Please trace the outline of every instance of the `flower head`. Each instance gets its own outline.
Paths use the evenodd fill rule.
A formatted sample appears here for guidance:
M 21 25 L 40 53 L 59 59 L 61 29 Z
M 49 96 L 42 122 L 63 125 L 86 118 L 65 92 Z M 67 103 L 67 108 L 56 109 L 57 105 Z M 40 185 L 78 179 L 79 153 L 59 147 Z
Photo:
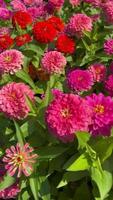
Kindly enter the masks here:
M 42 43 L 48 43 L 52 42 L 55 38 L 57 34 L 57 32 L 53 25 L 47 21 L 39 21 L 41 22 L 36 22 L 34 25 L 33 30 L 34 36 L 36 40 Z
M 39 6 L 33 6 L 28 8 L 27 10 L 30 14 L 33 20 L 35 20 L 39 18 L 44 18 L 47 14 L 45 6 L 45 3 L 44 3 Z
M 16 40 L 16 44 L 17 46 L 21 46 L 31 41 L 32 39 L 30 35 L 26 33 L 26 34 L 21 35 L 16 37 L 15 40 Z
M 61 74 L 63 71 L 66 65 L 66 59 L 60 52 L 56 51 L 52 51 L 45 53 L 43 58 L 42 59 L 42 67 L 46 72 L 50 74 L 55 73 Z
M 0 30 L 0 36 L 5 35 L 9 35 L 10 33 L 10 29 L 7 27 L 1 27 Z
M 23 0 L 24 4 L 27 6 L 41 6 L 39 5 L 43 4 L 43 0 Z
M 47 124 L 48 128 L 52 134 L 56 136 L 56 137 L 64 142 L 69 142 L 74 140 L 74 133 L 76 133 L 78 131 L 88 131 L 88 126 L 91 122 L 91 111 L 89 106 L 87 106 L 87 104 L 85 100 L 78 96 L 73 94 L 65 94 L 57 92 L 55 92 L 54 95 L 55 95 L 55 99 L 51 102 L 46 111 L 45 119 Z
M 75 36 L 75 35 L 79 37 L 83 35 L 83 32 L 88 31 L 86 32 L 90 32 L 92 29 L 92 19 L 86 15 L 85 14 L 77 13 L 79 14 L 74 14 L 70 19 L 69 23 L 67 25 L 66 32 L 71 35 L 74 36 Z
M 17 11 L 13 16 L 12 21 L 14 26 L 16 26 L 17 23 L 18 25 L 19 26 L 23 29 L 25 29 L 27 26 L 32 24 L 32 20 L 31 16 L 28 12 L 22 11 Z
M 5 4 L 4 0 L 0 0 L 0 8 L 6 8 L 6 2 Z
M 3 199 L 13 199 L 17 197 L 18 193 L 20 193 L 20 190 L 19 185 L 20 184 L 16 183 L 7 188 L 3 190 L 0 190 L 0 198 Z
M 107 96 L 107 97 L 101 93 L 97 95 L 95 94 L 92 95 L 87 97 L 87 101 L 90 107 L 91 105 L 93 113 L 92 116 L 92 122 L 90 126 L 89 127 L 90 132 L 94 135 L 100 135 L 109 136 L 110 134 L 111 126 L 113 126 L 113 101 L 111 97 Z
M 83 70 L 77 69 L 75 70 L 73 70 L 68 73 L 67 78 L 67 83 L 70 89 L 76 91 L 77 93 L 86 91 L 90 90 L 92 86 L 94 83 L 92 74 L 87 70 Z
M 28 114 L 30 110 L 30 109 L 26 101 L 26 96 L 28 96 L 33 103 L 34 99 L 34 92 L 30 89 L 31 88 L 23 83 L 18 83 L 12 82 L 2 87 L 2 89 L 0 91 L 0 111 L 2 112 L 8 117 L 12 119 L 24 119 Z
M 80 4 L 80 0 L 69 0 L 70 4 L 73 6 L 78 6 Z
M 33 164 L 36 162 L 37 154 L 33 154 L 34 149 L 27 143 L 23 146 L 21 146 L 18 142 L 16 146 L 12 146 L 8 149 L 6 149 L 6 154 L 4 158 L 3 157 L 3 162 L 7 163 L 5 164 L 5 168 L 9 174 L 11 176 L 12 176 L 16 173 L 17 173 L 17 177 L 19 177 L 23 174 L 22 173 L 26 176 L 29 176 L 33 170 Z
M 11 36 L 5 34 L 5 35 L 0 36 L 0 49 L 4 50 L 7 49 L 12 46 L 14 41 L 13 38 L 9 37 Z
M 109 39 L 105 41 L 104 45 L 104 49 L 105 53 L 109 55 L 113 55 L 113 39 Z
M 105 16 L 108 23 L 113 24 L 113 1 L 111 0 L 106 1 L 105 3 L 101 3 L 101 7 L 103 10 L 104 16 Z
M 105 82 L 105 87 L 110 96 L 112 96 L 113 98 L 113 75 L 109 75 L 106 81 Z
M 67 53 L 71 54 L 74 53 L 75 49 L 75 44 L 74 40 L 69 37 L 68 36 L 63 34 L 64 35 L 60 35 L 57 39 L 56 44 L 57 50 L 63 53 Z
M 17 71 L 21 69 L 24 62 L 24 58 L 23 54 L 19 51 L 14 49 L 10 49 L 12 50 L 7 50 L 1 53 L 0 56 L 0 72 L 3 73 L 8 73 L 13 74 Z
M 93 64 L 90 66 L 89 66 L 88 70 L 89 68 L 89 70 L 92 74 L 95 82 L 100 82 L 105 80 L 107 72 L 106 68 L 103 64 L 99 63 L 95 63 Z
M 64 30 L 64 23 L 61 18 L 54 16 L 50 17 L 47 21 L 49 21 L 47 22 L 53 25 L 57 32 L 60 32 Z
M 10 3 L 10 4 L 12 7 L 14 11 L 26 11 L 26 6 L 19 0 L 12 0 Z
M 56 9 L 60 9 L 63 5 L 64 4 L 64 0 L 49 0 L 49 3 L 53 4 L 53 5 Z
M 0 7 L 0 20 L 9 20 L 12 16 L 12 12 L 6 8 L 4 8 Z

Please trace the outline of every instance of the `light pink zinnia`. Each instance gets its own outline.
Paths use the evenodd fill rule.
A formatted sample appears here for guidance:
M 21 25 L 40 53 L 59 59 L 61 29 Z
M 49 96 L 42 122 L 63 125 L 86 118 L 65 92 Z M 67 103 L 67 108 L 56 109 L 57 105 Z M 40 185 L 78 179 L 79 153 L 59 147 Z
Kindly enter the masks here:
M 77 13 L 79 14 L 74 14 L 70 19 L 69 23 L 67 25 L 66 32 L 71 35 L 73 36 L 77 35 L 75 36 L 81 37 L 85 31 L 87 32 L 91 32 L 92 28 L 92 19 L 86 15 L 81 13 Z
M 67 81 L 68 87 L 72 90 L 73 90 L 78 93 L 90 90 L 92 87 L 94 83 L 92 74 L 88 70 L 84 70 L 77 69 L 70 71 L 67 76 Z
M 73 6 L 78 6 L 80 4 L 80 0 L 69 0 L 70 4 Z
M 89 68 L 89 70 L 92 74 L 95 82 L 100 82 L 105 80 L 107 72 L 106 68 L 103 64 L 99 63 L 95 63 L 93 64 L 90 66 L 89 66 L 88 70 Z
M 30 110 L 29 106 L 27 104 L 26 100 L 26 96 L 28 96 L 32 102 L 33 100 L 34 102 L 34 93 L 30 88 L 29 86 L 24 84 L 25 83 L 18 83 L 12 82 L 2 87 L 2 89 L 0 91 L 0 111 L 4 113 L 4 114 L 12 119 L 21 119 L 26 118 Z
M 13 74 L 22 68 L 22 66 L 24 62 L 24 55 L 19 51 L 15 49 L 10 49 L 12 50 L 7 50 L 1 53 L 0 56 L 0 71 L 3 75 L 3 73 L 8 73 Z
M 104 44 L 104 49 L 105 53 L 109 55 L 113 55 L 113 39 L 109 38 L 111 39 L 106 40 Z
M 30 176 L 30 175 L 33 170 L 33 165 L 36 161 L 37 156 L 38 158 L 37 154 L 33 154 L 34 149 L 27 143 L 23 146 L 21 146 L 18 142 L 16 146 L 12 146 L 8 149 L 6 149 L 6 154 L 4 158 L 3 156 L 3 162 L 7 163 L 5 164 L 5 168 L 9 174 L 10 176 L 14 176 L 15 174 L 16 173 L 17 173 L 17 177 L 19 177 L 23 174 L 22 173 L 26 176 Z
M 26 11 L 26 6 L 19 0 L 12 0 L 10 3 L 10 4 L 12 7 L 14 11 Z
M 60 52 L 56 51 L 52 51 L 45 53 L 43 58 L 42 59 L 42 67 L 47 73 L 51 74 L 55 73 L 60 74 L 62 73 L 66 65 L 66 59 Z
M 89 127 L 90 133 L 96 136 L 97 135 L 109 136 L 110 134 L 111 128 L 113 125 L 113 101 L 111 97 L 109 96 L 105 96 L 101 93 L 97 95 L 96 94 L 90 95 L 92 96 L 87 96 L 87 101 L 90 107 L 91 105 L 93 113 L 92 116 L 92 122 L 90 126 Z
M 5 35 L 9 35 L 11 31 L 10 28 L 6 27 L 1 27 L 0 30 L 0 36 Z
M 59 139 L 63 141 L 64 142 L 69 142 L 73 141 L 75 136 L 74 134 L 78 131 L 88 131 L 88 126 L 91 122 L 91 111 L 89 106 L 87 106 L 86 100 L 85 100 L 78 96 L 73 94 L 65 94 L 58 92 L 55 91 L 54 96 L 55 94 L 55 99 L 51 102 L 46 111 L 45 119 L 48 127 L 48 130 Z

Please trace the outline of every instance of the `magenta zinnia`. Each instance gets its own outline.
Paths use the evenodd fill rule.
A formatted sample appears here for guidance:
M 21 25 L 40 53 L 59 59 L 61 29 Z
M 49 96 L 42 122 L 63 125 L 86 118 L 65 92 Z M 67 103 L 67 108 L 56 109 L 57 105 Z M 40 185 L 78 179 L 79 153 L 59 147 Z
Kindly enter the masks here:
M 18 142 L 16 146 L 12 146 L 8 149 L 6 149 L 6 154 L 4 158 L 3 157 L 3 162 L 7 163 L 5 164 L 5 168 L 9 174 L 11 176 L 12 176 L 16 173 L 17 173 L 17 177 L 19 177 L 23 174 L 22 173 L 26 176 L 29 176 L 33 170 L 33 164 L 36 162 L 37 154 L 35 154 L 33 153 L 34 149 L 27 143 L 23 146 L 21 146 Z
M 111 76 L 110 74 L 105 82 L 105 87 L 109 95 L 113 97 L 113 73 Z
M 104 44 L 104 49 L 105 53 L 109 55 L 113 55 L 113 39 L 109 38 L 111 39 L 106 40 Z
M 95 135 L 99 135 L 108 136 L 110 135 L 111 128 L 113 125 L 113 101 L 111 97 L 109 96 L 105 96 L 101 93 L 97 95 L 95 94 L 92 95 L 87 97 L 87 101 L 90 107 L 91 105 L 92 109 L 92 113 L 93 111 L 92 118 L 92 122 L 90 126 L 89 125 L 89 129 L 91 133 L 91 134 Z
M 26 100 L 26 96 L 28 96 L 32 102 L 33 100 L 34 102 L 34 92 L 30 89 L 31 88 L 23 83 L 17 83 L 13 82 L 3 86 L 3 87 L 0 91 L 0 111 L 4 113 L 7 116 L 14 119 L 22 119 L 26 117 L 27 117 L 28 113 L 29 113 L 30 109 L 27 104 Z
M 22 66 L 24 62 L 24 56 L 20 51 L 13 49 L 9 50 L 7 50 L 1 53 L 0 56 L 0 71 L 3 75 L 3 73 L 8 73 L 13 74 L 22 68 Z
M 72 90 L 76 91 L 77 93 L 87 91 L 91 89 L 93 84 L 94 84 L 93 77 L 91 73 L 92 72 L 87 71 L 89 70 L 84 70 L 76 69 L 74 70 L 69 72 L 67 76 L 67 81 L 68 87 Z
M 91 112 L 90 108 L 87 104 L 85 100 L 78 96 L 73 94 L 64 94 L 60 92 L 56 91 L 55 90 L 54 96 L 55 94 L 55 99 L 51 102 L 46 111 L 46 115 L 45 118 L 48 128 L 52 134 L 56 136 L 56 137 L 64 142 L 69 142 L 74 140 L 74 133 L 77 131 L 88 131 L 88 126 L 91 122 Z

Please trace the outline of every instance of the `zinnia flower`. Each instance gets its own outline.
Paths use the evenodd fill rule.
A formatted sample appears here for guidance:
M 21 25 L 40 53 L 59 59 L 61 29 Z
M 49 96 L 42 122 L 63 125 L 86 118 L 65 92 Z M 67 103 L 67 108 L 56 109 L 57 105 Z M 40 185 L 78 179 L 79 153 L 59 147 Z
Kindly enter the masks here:
M 106 68 L 103 64 L 99 63 L 95 63 L 93 64 L 90 66 L 89 66 L 88 70 L 89 68 L 89 70 L 92 74 L 95 82 L 100 82 L 105 80 L 107 72 Z
M 72 94 L 64 94 L 59 92 L 55 92 L 55 99 L 51 102 L 46 111 L 46 113 L 45 117 L 46 123 L 50 132 L 58 138 L 64 142 L 68 142 L 73 141 L 75 136 L 74 134 L 78 131 L 88 131 L 88 126 L 91 122 L 91 111 L 89 106 L 87 106 L 86 100 L 76 95 Z
M 30 35 L 26 33 L 26 34 L 21 35 L 16 37 L 15 39 L 16 41 L 16 45 L 20 47 L 21 46 L 31 41 L 32 39 Z
M 104 49 L 105 53 L 109 55 L 113 55 L 113 39 L 109 39 L 105 41 L 104 45 Z
M 64 0 L 49 0 L 48 2 L 52 4 L 53 4 L 53 5 L 56 9 L 60 9 L 63 5 L 64 4 Z
M 19 0 L 12 0 L 10 3 L 10 4 L 12 7 L 14 11 L 26 11 L 26 6 Z
M 35 5 L 40 6 L 43 2 L 43 0 L 23 0 L 24 4 L 27 6 L 34 6 Z
M 45 3 L 44 3 L 39 6 L 37 6 L 29 7 L 27 10 L 30 14 L 33 20 L 35 20 L 39 18 L 44 18 L 47 14 L 45 6 Z
M 57 32 L 53 25 L 47 21 L 39 21 L 41 22 L 36 22 L 33 28 L 33 31 L 35 39 L 39 42 L 44 43 L 48 43 L 52 42 L 55 38 L 57 34 Z
M 64 23 L 61 18 L 54 16 L 51 17 L 47 20 L 49 24 L 50 22 L 58 32 L 60 32 L 64 30 Z
M 1 27 L 0 30 L 0 36 L 5 35 L 9 35 L 11 31 L 10 32 L 10 28 L 6 27 Z
M 22 173 L 26 176 L 30 176 L 30 175 L 33 170 L 33 164 L 36 162 L 37 154 L 33 154 L 34 149 L 27 143 L 23 146 L 21 146 L 18 142 L 16 146 L 12 146 L 8 149 L 6 149 L 6 154 L 4 158 L 3 157 L 3 162 L 7 163 L 5 164 L 5 168 L 9 174 L 10 176 L 14 176 L 15 173 L 17 173 L 17 177 L 19 177 L 23 174 Z
M 0 190 L 0 198 L 3 199 L 15 199 L 17 196 L 19 192 L 20 194 L 20 191 L 19 184 L 16 183 L 7 188 L 3 190 Z
M 80 4 L 80 0 L 69 0 L 70 4 L 73 6 L 78 6 Z
M 5 35 L 0 36 L 0 49 L 4 50 L 7 49 L 12 46 L 14 42 L 13 38 L 12 38 L 8 35 L 5 34 Z
M 22 66 L 24 62 L 24 58 L 23 54 L 20 51 L 13 49 L 9 50 L 7 50 L 1 53 L 0 56 L 0 72 L 3 73 L 8 73 L 13 74 L 22 68 Z
M 113 101 L 111 97 L 107 96 L 107 97 L 101 93 L 97 95 L 96 94 L 90 95 L 92 96 L 87 96 L 87 101 L 90 107 L 91 105 L 93 113 L 92 116 L 92 122 L 90 126 L 89 127 L 90 132 L 94 135 L 98 135 L 109 136 L 110 134 L 111 127 L 113 126 Z
M 0 20 L 9 20 L 12 16 L 12 12 L 6 8 L 4 8 L 0 7 Z
M 104 16 L 105 16 L 108 23 L 113 24 L 113 1 L 107 0 L 109 1 L 105 1 L 107 2 L 101 4 L 101 6 L 103 10 Z
M 4 0 L 0 0 L 0 8 L 6 8 L 6 2 L 5 4 Z
M 78 93 L 90 90 L 92 87 L 92 86 L 94 83 L 92 74 L 87 70 L 84 70 L 76 69 L 71 71 L 70 71 L 67 76 L 67 81 L 68 87 L 72 90 L 76 91 Z
M 109 75 L 106 81 L 105 82 L 105 87 L 110 96 L 112 96 L 113 98 L 113 75 Z
M 57 39 L 56 44 L 57 50 L 63 53 L 67 53 L 71 54 L 74 53 L 75 49 L 75 44 L 74 40 L 70 38 L 66 35 L 60 35 Z
M 42 59 L 42 67 L 46 72 L 50 74 L 54 73 L 61 74 L 63 71 L 66 65 L 66 59 L 60 52 L 56 51 L 52 51 L 45 53 L 43 58 Z
M 92 28 L 92 19 L 86 15 L 81 13 L 77 13 L 79 14 L 74 14 L 70 19 L 69 23 L 67 25 L 66 32 L 71 35 L 73 36 L 77 35 L 75 36 L 81 37 L 85 31 L 90 32 L 91 32 Z
M 2 112 L 8 117 L 12 119 L 22 119 L 26 117 L 30 111 L 30 109 L 26 101 L 26 96 L 28 96 L 33 103 L 34 99 L 34 93 L 30 88 L 29 86 L 24 84 L 25 83 L 18 83 L 12 82 L 2 87 L 2 89 L 0 91 L 0 111 Z
M 28 12 L 22 11 L 17 11 L 13 16 L 12 21 L 14 26 L 16 26 L 17 23 L 18 25 L 19 26 L 23 29 L 25 29 L 27 26 L 32 24 L 32 20 L 31 16 Z

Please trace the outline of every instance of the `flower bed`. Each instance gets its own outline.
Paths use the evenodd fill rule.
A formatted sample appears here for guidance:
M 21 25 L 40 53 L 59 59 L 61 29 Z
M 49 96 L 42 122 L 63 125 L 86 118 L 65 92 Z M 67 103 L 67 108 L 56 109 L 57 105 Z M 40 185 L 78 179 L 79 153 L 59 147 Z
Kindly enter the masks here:
M 113 0 L 50 0 L 46 1 L 42 0 L 0 0 L 0 199 L 39 200 L 113 200 L 113 190 L 112 177 L 113 173 L 113 70 Z

